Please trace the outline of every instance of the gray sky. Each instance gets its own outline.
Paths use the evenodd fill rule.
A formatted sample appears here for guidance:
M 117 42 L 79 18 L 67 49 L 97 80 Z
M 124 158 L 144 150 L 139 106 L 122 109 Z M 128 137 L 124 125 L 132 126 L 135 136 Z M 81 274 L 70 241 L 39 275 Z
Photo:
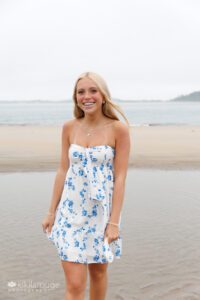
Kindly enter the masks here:
M 200 27 L 200 0 L 103 0 L 99 1 L 89 0 L 0 0 L 0 100 L 19 99 L 46 99 L 53 100 L 71 98 L 74 83 L 79 74 L 86 71 L 93 71 L 102 75 L 107 82 L 113 97 L 124 99 L 169 99 L 181 94 L 186 94 L 196 90 L 200 90 L 200 41 L 199 37 Z

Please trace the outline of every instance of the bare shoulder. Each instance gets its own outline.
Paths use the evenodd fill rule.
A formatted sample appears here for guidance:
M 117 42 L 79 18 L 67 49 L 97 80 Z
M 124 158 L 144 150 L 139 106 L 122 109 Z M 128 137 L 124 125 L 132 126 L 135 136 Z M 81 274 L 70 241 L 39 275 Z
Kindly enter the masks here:
M 77 119 L 72 119 L 70 120 L 69 120 L 63 123 L 62 128 L 62 134 L 63 138 L 64 138 L 69 141 L 70 139 L 71 134 L 73 130 L 75 123 L 76 125 Z
M 115 134 L 115 137 L 118 138 L 122 136 L 126 136 L 129 135 L 129 127 L 128 125 L 123 123 L 123 122 L 115 120 L 117 121 L 113 122 L 113 126 Z
M 63 131 L 67 131 L 67 132 L 71 131 L 71 130 L 77 122 L 77 119 L 70 119 L 72 120 L 67 120 L 69 121 L 64 122 L 62 127 Z

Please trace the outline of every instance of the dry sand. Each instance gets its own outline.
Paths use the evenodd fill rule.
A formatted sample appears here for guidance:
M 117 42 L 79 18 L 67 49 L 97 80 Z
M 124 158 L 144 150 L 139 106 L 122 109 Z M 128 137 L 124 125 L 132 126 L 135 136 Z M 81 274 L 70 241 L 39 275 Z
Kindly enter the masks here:
M 200 126 L 143 126 L 139 127 L 131 127 L 132 146 L 129 165 L 135 168 L 148 168 L 171 169 L 200 169 Z M 61 134 L 62 126 L 33 126 L 29 125 L 23 126 L 6 126 L 2 125 L 0 128 L 0 172 L 40 171 L 56 170 L 58 166 L 61 152 Z

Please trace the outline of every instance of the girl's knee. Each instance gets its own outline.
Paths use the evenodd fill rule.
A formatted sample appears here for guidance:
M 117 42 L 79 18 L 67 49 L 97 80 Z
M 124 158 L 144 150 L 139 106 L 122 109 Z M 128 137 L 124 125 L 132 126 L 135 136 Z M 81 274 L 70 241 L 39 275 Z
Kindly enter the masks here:
M 100 280 L 106 277 L 104 276 L 107 276 L 107 266 L 105 265 L 94 265 L 89 267 L 90 277 L 95 280 Z
M 74 278 L 72 281 L 72 279 L 67 281 L 67 284 L 66 282 L 68 292 L 75 295 L 75 294 L 80 295 L 78 294 L 84 293 L 86 286 L 86 282 L 82 280 L 77 279 L 79 278 Z

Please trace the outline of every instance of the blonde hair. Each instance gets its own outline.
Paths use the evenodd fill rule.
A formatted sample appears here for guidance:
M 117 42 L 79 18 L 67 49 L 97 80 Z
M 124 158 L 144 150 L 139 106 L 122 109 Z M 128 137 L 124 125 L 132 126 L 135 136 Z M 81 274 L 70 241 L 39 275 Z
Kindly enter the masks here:
M 111 96 L 108 88 L 106 83 L 103 78 L 99 75 L 93 72 L 86 72 L 82 74 L 81 74 L 76 81 L 74 88 L 73 95 L 74 105 L 75 103 L 74 110 L 74 114 L 75 118 L 82 118 L 84 117 L 84 113 L 81 109 L 77 104 L 76 93 L 77 89 L 77 85 L 80 80 L 84 78 L 88 78 L 92 80 L 97 86 L 104 99 L 105 103 L 102 104 L 102 111 L 104 115 L 111 119 L 118 120 L 119 120 L 119 118 L 115 112 L 115 109 L 124 119 L 128 126 L 129 124 L 128 119 L 127 119 L 122 110 L 118 105 L 111 100 Z

